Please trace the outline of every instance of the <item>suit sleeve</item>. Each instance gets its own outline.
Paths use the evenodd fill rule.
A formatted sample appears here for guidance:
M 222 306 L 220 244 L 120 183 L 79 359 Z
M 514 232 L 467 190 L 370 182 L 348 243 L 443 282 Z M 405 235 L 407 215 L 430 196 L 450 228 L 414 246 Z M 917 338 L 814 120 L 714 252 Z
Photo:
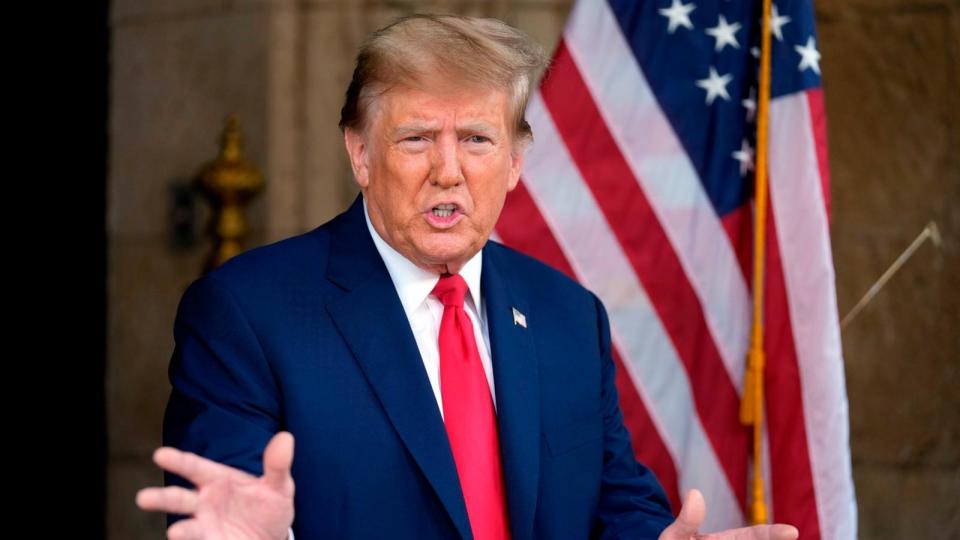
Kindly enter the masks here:
M 234 296 L 211 275 L 192 283 L 181 299 L 174 326 L 175 347 L 168 372 L 172 387 L 163 422 L 163 444 L 194 453 L 256 475 L 262 475 L 262 453 L 269 439 L 282 428 L 279 387 L 251 325 Z M 186 479 L 165 471 L 165 484 L 193 487 Z M 168 524 L 184 516 L 168 515 Z
M 610 331 L 606 311 L 600 300 L 594 297 L 598 315 L 600 346 L 603 419 L 604 423 L 604 441 L 602 483 L 599 503 L 595 516 L 592 537 L 604 539 L 655 539 L 674 520 L 666 495 L 651 470 L 636 461 L 629 434 L 624 424 L 615 383 L 615 366 L 612 355 Z

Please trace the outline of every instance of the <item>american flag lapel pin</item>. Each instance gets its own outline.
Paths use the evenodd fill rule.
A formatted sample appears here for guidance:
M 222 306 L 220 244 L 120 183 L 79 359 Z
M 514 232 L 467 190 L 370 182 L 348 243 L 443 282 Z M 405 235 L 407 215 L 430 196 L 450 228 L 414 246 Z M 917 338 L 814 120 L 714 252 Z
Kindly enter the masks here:
M 523 328 L 527 328 L 527 324 L 525 315 L 515 308 L 512 308 L 513 317 L 513 321 L 515 325 L 519 325 L 523 327 Z

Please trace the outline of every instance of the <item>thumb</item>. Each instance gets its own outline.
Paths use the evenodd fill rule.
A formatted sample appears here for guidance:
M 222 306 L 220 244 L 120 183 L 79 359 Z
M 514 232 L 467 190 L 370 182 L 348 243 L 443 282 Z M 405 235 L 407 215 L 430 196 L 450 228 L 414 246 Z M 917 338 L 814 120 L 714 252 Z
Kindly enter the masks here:
M 279 491 L 292 489 L 292 479 L 290 471 L 292 465 L 294 450 L 294 437 L 289 432 L 283 431 L 276 434 L 270 441 L 264 451 L 263 458 L 263 478 L 268 485 Z
M 683 502 L 680 513 L 674 522 L 664 530 L 660 537 L 661 540 L 686 540 L 694 537 L 697 533 L 705 518 L 706 510 L 705 503 L 702 494 L 697 489 L 692 489 L 687 494 Z

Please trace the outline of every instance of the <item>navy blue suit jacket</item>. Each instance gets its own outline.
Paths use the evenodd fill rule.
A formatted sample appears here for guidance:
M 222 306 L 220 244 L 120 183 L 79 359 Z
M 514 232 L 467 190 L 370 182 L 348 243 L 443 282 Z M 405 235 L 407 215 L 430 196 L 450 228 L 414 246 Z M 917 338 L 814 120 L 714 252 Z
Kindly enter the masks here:
M 191 284 L 181 300 L 175 324 L 175 348 L 169 368 L 172 390 L 164 419 L 162 442 L 256 474 L 262 474 L 262 450 L 278 430 L 289 430 L 297 441 L 292 472 L 296 485 L 294 531 L 298 540 L 329 538 L 451 539 L 472 537 L 445 428 L 411 330 L 390 277 L 370 237 L 359 198 L 347 212 L 310 232 L 244 253 Z M 673 518 L 663 491 L 650 471 L 636 462 L 617 401 L 608 322 L 603 306 L 596 297 L 563 274 L 491 240 L 483 250 L 482 289 L 486 306 L 512 539 L 655 538 Z M 514 323 L 513 307 L 526 315 L 527 328 Z M 190 486 L 180 477 L 167 473 L 166 483 Z

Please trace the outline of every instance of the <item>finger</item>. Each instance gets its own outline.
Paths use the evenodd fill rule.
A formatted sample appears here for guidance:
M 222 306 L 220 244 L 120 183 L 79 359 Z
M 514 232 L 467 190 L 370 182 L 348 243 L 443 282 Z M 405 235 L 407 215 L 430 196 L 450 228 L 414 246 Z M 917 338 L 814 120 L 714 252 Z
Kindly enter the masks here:
M 136 503 L 142 510 L 157 511 L 163 511 L 168 513 L 185 514 L 192 514 L 196 511 L 198 500 L 198 494 L 194 491 L 178 486 L 171 486 L 163 488 L 146 488 L 139 491 L 136 496 Z
M 783 524 L 775 524 L 771 526 L 771 531 L 770 536 L 772 540 L 797 540 L 799 537 L 799 530 L 795 527 Z
M 167 532 L 167 538 L 171 540 L 202 540 L 204 536 L 201 524 L 197 519 L 183 519 L 168 527 Z
M 662 533 L 660 539 L 682 539 L 686 540 L 696 535 L 704 520 L 706 511 L 705 503 L 702 495 L 698 490 L 694 489 L 688 492 L 685 498 L 679 515 L 675 521 Z
M 799 530 L 792 526 L 783 524 L 776 524 L 772 525 L 761 525 L 725 531 L 703 536 L 701 540 L 796 540 L 799 536 Z
M 170 447 L 161 447 L 154 452 L 153 459 L 156 464 L 167 471 L 177 474 L 188 480 L 197 486 L 205 485 L 218 478 L 252 478 L 252 476 L 244 472 L 213 461 L 190 452 L 186 452 Z
M 270 486 L 279 491 L 283 491 L 292 488 L 293 484 L 290 470 L 292 465 L 294 450 L 294 437 L 288 432 L 283 431 L 276 434 L 267 445 L 263 455 L 264 480 Z

